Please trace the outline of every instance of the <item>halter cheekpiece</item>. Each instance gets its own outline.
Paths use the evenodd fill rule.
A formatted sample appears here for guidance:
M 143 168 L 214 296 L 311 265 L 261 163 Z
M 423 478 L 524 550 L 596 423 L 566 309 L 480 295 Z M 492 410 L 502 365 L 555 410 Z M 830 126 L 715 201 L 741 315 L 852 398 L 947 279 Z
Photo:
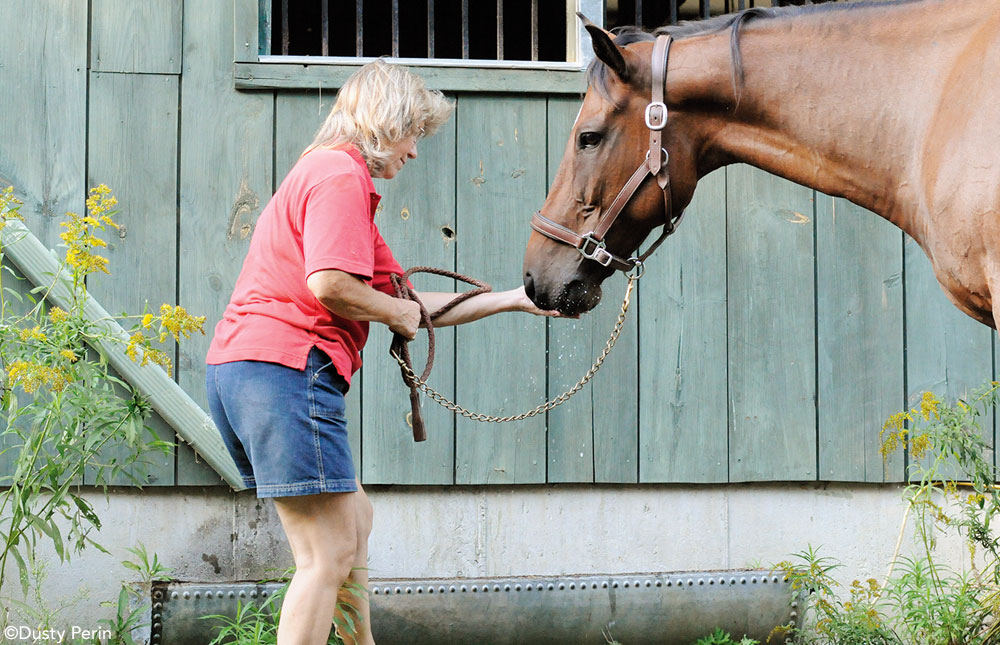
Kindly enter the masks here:
M 652 53 L 652 76 L 651 101 L 646 107 L 644 115 L 645 124 L 649 131 L 649 146 L 645 158 L 619 192 L 593 230 L 580 234 L 546 217 L 538 210 L 534 215 L 531 222 L 532 229 L 551 239 L 573 246 L 587 259 L 595 261 L 604 266 L 641 276 L 643 262 L 676 228 L 683 216 L 683 212 L 673 216 L 668 166 L 668 154 L 662 144 L 662 131 L 667 122 L 668 112 L 664 101 L 665 81 L 669 51 L 672 40 L 669 35 L 661 35 L 656 38 Z M 647 251 L 638 256 L 633 256 L 626 260 L 606 250 L 605 236 L 619 214 L 648 176 L 654 176 L 663 192 L 665 213 L 665 224 L 660 236 Z

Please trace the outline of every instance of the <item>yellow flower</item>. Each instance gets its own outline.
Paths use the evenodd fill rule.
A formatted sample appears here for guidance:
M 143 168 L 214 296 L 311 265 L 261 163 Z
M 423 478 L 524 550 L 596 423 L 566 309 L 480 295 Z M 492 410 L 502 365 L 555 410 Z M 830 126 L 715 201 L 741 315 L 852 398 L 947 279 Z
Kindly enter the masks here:
M 61 308 L 57 307 L 52 307 L 49 312 L 49 316 L 52 322 L 56 324 L 64 322 L 69 318 L 69 314 Z
M 63 370 L 36 363 L 32 363 L 22 360 L 17 360 L 8 367 L 8 388 L 19 384 L 26 393 L 34 393 L 39 387 L 46 386 L 51 390 L 57 392 L 65 388 L 71 378 Z
M 67 349 L 62 349 L 64 350 L 60 350 L 59 354 L 71 362 L 76 362 L 77 358 L 76 354 L 71 350 Z
M 915 459 L 920 459 L 925 455 L 927 451 L 934 447 L 927 434 L 923 434 L 913 438 L 910 443 L 911 456 Z
M 60 234 L 60 238 L 65 242 L 67 249 L 65 262 L 80 274 L 86 275 L 98 271 L 108 273 L 108 259 L 92 253 L 93 249 L 107 247 L 106 241 L 93 234 L 98 230 L 105 230 L 106 226 L 118 227 L 110 217 L 109 209 L 118 203 L 114 197 L 107 197 L 111 190 L 103 184 L 91 190 L 87 202 L 88 215 L 82 216 L 72 212 L 66 212 L 68 220 L 60 225 L 68 230 Z
M 47 340 L 47 336 L 42 332 L 39 326 L 36 326 L 31 329 L 21 329 L 19 332 L 19 337 L 22 342 L 27 342 L 32 340 L 43 341 Z
M 4 228 L 8 220 L 15 219 L 23 220 L 23 217 L 17 212 L 19 208 L 23 203 L 13 196 L 13 186 L 9 186 L 0 192 L 0 231 Z
M 145 336 L 139 332 L 135 332 L 130 338 L 125 351 L 126 355 L 134 362 L 137 361 L 137 349 L 140 347 L 147 347 L 147 342 Z
M 172 307 L 170 304 L 163 304 L 160 309 L 161 321 L 164 327 L 171 333 L 175 340 L 179 341 L 182 334 L 186 339 L 195 331 L 199 331 L 204 334 L 203 326 L 205 321 L 205 316 L 194 317 L 190 314 L 181 306 Z M 166 339 L 161 333 L 161 342 Z
M 141 324 L 143 328 L 149 328 L 153 322 L 154 316 L 149 313 L 144 315 Z
M 928 421 L 932 415 L 935 419 L 939 418 L 938 409 L 940 401 L 936 399 L 932 392 L 928 391 L 923 394 L 920 408 L 920 412 L 923 417 L 924 421 Z

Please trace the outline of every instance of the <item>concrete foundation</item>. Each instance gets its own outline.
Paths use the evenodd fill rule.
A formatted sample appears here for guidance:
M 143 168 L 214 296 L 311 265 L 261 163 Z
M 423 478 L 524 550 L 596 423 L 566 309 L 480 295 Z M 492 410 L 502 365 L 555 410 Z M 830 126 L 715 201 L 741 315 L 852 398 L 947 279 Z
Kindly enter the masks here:
M 906 509 L 900 485 L 784 484 L 668 485 L 558 485 L 478 488 L 370 486 L 367 490 L 375 508 L 375 527 L 370 543 L 371 578 L 470 577 L 688 571 L 770 566 L 811 545 L 844 564 L 835 574 L 842 581 L 884 577 Z M 61 611 L 55 623 L 94 629 L 97 619 L 113 615 L 114 609 L 100 604 L 116 598 L 120 583 L 137 579 L 120 561 L 133 557 L 125 550 L 141 542 L 183 581 L 256 580 L 275 577 L 293 563 L 271 500 L 259 500 L 251 493 L 234 494 L 219 488 L 114 490 L 107 499 L 97 491 L 89 495 L 105 525 L 93 538 L 111 551 L 110 556 L 92 548 L 62 565 L 47 546 L 42 553 L 50 562 L 42 589 L 43 602 L 53 609 L 83 590 L 83 596 Z M 959 570 L 968 565 L 968 552 L 957 534 L 938 543 L 938 559 Z M 19 597 L 16 572 L 10 569 L 2 597 Z M 903 553 L 917 553 L 911 521 L 903 539 Z

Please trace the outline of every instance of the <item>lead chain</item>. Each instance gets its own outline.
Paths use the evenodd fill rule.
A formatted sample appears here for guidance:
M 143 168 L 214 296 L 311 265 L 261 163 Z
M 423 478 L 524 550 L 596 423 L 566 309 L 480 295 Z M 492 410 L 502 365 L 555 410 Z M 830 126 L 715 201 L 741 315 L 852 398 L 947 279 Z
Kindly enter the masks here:
M 629 275 L 626 291 L 619 314 L 608 341 L 598 358 L 580 381 L 570 389 L 550 400 L 526 412 L 516 415 L 502 417 L 473 412 L 452 401 L 421 380 L 396 352 L 391 354 L 399 364 L 408 382 L 413 384 L 430 398 L 442 406 L 453 412 L 475 421 L 491 423 L 502 423 L 523 420 L 548 411 L 566 402 L 586 385 L 599 370 L 615 344 L 623 328 L 636 276 Z

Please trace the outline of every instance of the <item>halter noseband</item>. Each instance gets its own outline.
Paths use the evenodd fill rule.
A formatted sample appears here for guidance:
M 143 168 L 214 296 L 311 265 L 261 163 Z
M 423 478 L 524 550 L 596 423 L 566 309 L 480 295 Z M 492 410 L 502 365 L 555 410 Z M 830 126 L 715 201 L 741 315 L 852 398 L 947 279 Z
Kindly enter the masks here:
M 636 271 L 641 275 L 643 261 L 670 235 L 675 231 L 683 216 L 683 211 L 674 217 L 672 206 L 668 167 L 668 153 L 662 145 L 661 133 L 667 122 L 667 108 L 664 101 L 665 81 L 671 36 L 661 35 L 656 38 L 652 54 L 652 78 L 651 101 L 645 108 L 645 123 L 650 132 L 649 145 L 646 157 L 619 192 L 594 229 L 582 235 L 542 215 L 541 211 L 536 211 L 530 224 L 534 230 L 551 239 L 573 246 L 587 259 L 595 261 L 604 266 L 627 272 Z M 606 248 L 605 237 L 612 224 L 649 174 L 655 177 L 663 192 L 665 212 L 665 224 L 660 236 L 649 249 L 639 256 L 634 256 L 626 260 L 609 252 Z

